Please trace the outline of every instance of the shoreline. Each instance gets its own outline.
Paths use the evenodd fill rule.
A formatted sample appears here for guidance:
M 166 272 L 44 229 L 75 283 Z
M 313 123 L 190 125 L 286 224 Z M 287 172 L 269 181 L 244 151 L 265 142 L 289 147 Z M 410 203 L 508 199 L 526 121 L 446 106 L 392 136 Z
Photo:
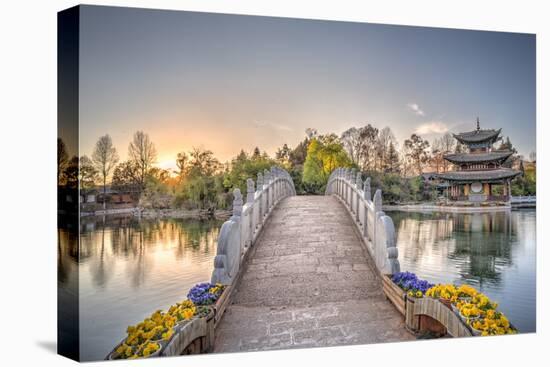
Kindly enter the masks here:
M 178 219 L 213 219 L 224 220 L 229 219 L 232 213 L 231 210 L 225 210 L 219 209 L 212 211 L 201 209 L 143 209 L 136 207 L 130 208 L 100 210 L 93 212 L 81 212 L 79 217 L 84 218 L 99 217 L 115 215 L 131 215 L 135 217 L 147 219 L 171 218 Z
M 438 212 L 461 213 L 479 213 L 496 212 L 509 211 L 512 209 L 512 205 L 490 206 L 477 207 L 455 206 L 447 206 L 431 204 L 404 204 L 402 205 L 383 205 L 381 210 L 388 211 L 419 212 Z

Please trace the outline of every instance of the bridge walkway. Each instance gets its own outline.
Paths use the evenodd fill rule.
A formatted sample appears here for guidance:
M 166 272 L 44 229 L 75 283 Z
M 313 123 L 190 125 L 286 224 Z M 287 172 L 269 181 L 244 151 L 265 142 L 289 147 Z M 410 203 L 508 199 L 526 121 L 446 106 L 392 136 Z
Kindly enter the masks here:
M 281 201 L 274 210 L 263 232 L 252 249 L 248 261 L 244 264 L 243 275 L 233 292 L 232 301 L 216 331 L 215 352 L 231 352 L 374 343 L 411 340 L 413 336 L 406 331 L 403 318 L 385 298 L 374 264 L 361 245 L 361 239 L 356 232 L 351 218 L 342 204 L 333 196 L 290 196 Z

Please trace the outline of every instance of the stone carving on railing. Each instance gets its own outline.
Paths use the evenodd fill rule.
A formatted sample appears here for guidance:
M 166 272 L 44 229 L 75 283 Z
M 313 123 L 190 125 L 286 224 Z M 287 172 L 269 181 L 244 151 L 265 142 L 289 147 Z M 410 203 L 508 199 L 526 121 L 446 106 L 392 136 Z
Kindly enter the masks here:
M 392 274 L 400 271 L 394 224 L 391 218 L 382 211 L 382 193 L 379 188 L 371 199 L 370 177 L 363 182 L 361 180 L 361 172 L 356 173 L 356 169 L 337 168 L 330 175 L 326 188 L 325 195 L 335 195 L 343 202 L 363 237 L 368 250 L 378 269 L 383 274 Z
M 214 268 L 211 279 L 212 283 L 221 283 L 225 285 L 231 285 L 239 271 L 242 260 L 249 248 L 253 246 L 271 212 L 278 202 L 286 197 L 296 195 L 294 184 L 288 172 L 278 167 L 272 167 L 271 169 L 258 172 L 256 186 L 252 178 L 247 179 L 246 203 L 243 204 L 242 194 L 237 187 L 233 192 L 233 215 L 229 220 L 223 223 L 218 237 L 217 252 L 214 261 Z

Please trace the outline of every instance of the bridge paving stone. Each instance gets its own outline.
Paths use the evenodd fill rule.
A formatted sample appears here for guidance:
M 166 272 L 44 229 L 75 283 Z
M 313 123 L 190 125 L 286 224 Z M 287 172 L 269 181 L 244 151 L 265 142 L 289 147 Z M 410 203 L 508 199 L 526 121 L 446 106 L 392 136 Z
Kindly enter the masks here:
M 274 209 L 266 227 L 252 250 L 248 263 L 244 264 L 243 275 L 233 294 L 232 301 L 216 331 L 215 352 L 228 352 L 345 345 L 400 341 L 415 339 L 405 329 L 403 318 L 385 298 L 372 261 L 362 249 L 359 238 L 354 230 L 352 220 L 338 199 L 328 196 L 293 196 L 285 199 Z

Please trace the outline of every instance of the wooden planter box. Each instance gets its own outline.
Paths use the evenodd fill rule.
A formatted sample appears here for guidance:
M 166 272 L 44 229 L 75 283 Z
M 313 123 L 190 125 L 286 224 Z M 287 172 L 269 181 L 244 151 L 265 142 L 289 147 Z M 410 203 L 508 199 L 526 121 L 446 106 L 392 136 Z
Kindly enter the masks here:
M 394 305 L 401 314 L 405 317 L 406 311 L 406 293 L 398 286 L 392 281 L 390 275 L 382 275 L 383 285 L 383 290 L 386 296 Z
M 229 301 L 232 289 L 232 286 L 227 286 L 223 291 L 222 295 L 220 297 L 213 306 L 214 312 L 214 327 L 217 327 L 226 309 L 229 304 Z

